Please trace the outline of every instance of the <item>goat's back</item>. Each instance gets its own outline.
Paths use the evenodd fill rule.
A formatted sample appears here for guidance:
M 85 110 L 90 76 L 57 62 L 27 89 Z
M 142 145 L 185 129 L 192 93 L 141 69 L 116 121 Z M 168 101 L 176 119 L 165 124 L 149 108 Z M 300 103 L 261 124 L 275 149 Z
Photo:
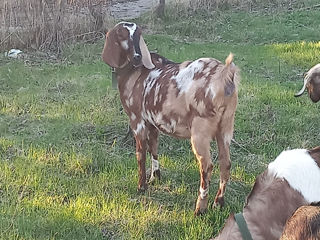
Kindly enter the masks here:
M 232 62 L 232 59 L 225 65 L 213 58 L 201 58 L 194 61 L 189 61 L 178 64 L 170 61 L 158 55 L 153 54 L 151 58 L 158 60 L 155 64 L 157 67 L 149 72 L 148 77 L 143 81 L 144 89 L 142 102 L 143 118 L 165 133 L 188 138 L 190 134 L 186 127 L 191 125 L 194 117 L 208 118 L 214 118 L 221 115 L 226 112 L 230 114 L 234 114 L 237 102 L 237 88 L 239 80 L 238 69 Z

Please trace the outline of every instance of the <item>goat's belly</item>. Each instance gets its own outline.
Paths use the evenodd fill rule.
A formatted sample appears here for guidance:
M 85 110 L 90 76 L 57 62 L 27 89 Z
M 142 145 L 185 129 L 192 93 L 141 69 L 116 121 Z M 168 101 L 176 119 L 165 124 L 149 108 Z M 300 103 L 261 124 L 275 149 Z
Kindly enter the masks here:
M 174 118 L 164 115 L 160 113 L 156 114 L 149 112 L 145 113 L 147 114 L 143 114 L 146 121 L 150 123 L 154 126 L 160 131 L 165 134 L 179 138 L 190 138 L 191 134 L 190 133 L 190 127 L 184 122 L 182 122 L 178 120 L 180 118 Z
M 170 128 L 171 126 L 164 125 L 160 125 L 156 126 L 161 132 L 167 135 L 169 135 L 178 138 L 189 138 L 191 137 L 190 128 L 186 127 L 186 126 L 181 124 L 177 124 L 174 128 Z

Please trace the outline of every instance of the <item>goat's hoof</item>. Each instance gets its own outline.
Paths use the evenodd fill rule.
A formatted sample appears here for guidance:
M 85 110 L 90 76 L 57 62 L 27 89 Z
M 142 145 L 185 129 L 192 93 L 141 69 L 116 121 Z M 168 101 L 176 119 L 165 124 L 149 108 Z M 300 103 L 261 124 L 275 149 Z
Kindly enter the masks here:
M 207 209 L 203 209 L 197 208 L 194 213 L 194 216 L 200 216 L 204 215 L 207 211 Z
M 197 200 L 196 207 L 194 214 L 195 216 L 199 216 L 205 214 L 207 211 L 208 201 L 208 197 L 203 198 L 205 199 L 200 198 L 200 195 Z
M 151 184 L 155 183 L 158 178 L 158 181 L 160 181 L 160 171 L 159 169 L 153 172 L 153 173 L 152 175 L 150 167 L 147 171 L 147 178 L 148 180 L 149 178 L 148 183 Z
M 214 201 L 213 206 L 212 204 L 212 208 L 219 208 L 217 207 L 223 208 L 224 204 L 224 197 L 217 197 Z
M 140 193 L 145 193 L 146 192 L 148 187 L 147 188 L 147 184 L 141 186 L 139 186 L 137 190 L 139 194 Z

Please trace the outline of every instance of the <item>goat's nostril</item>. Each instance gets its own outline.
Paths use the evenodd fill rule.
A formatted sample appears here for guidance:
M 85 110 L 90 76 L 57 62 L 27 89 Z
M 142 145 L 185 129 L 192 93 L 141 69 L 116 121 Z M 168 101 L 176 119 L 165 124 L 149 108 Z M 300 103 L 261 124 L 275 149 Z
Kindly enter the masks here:
M 143 57 L 139 54 L 135 54 L 134 57 L 135 60 L 141 60 L 141 57 Z

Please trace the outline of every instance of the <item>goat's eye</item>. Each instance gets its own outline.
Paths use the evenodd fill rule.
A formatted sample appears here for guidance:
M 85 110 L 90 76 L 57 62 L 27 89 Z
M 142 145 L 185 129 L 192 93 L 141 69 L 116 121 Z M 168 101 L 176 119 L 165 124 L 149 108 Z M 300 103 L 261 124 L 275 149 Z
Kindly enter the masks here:
M 128 38 L 129 33 L 128 32 L 126 29 L 120 29 L 117 34 L 118 38 L 120 41 L 125 40 L 129 39 Z

